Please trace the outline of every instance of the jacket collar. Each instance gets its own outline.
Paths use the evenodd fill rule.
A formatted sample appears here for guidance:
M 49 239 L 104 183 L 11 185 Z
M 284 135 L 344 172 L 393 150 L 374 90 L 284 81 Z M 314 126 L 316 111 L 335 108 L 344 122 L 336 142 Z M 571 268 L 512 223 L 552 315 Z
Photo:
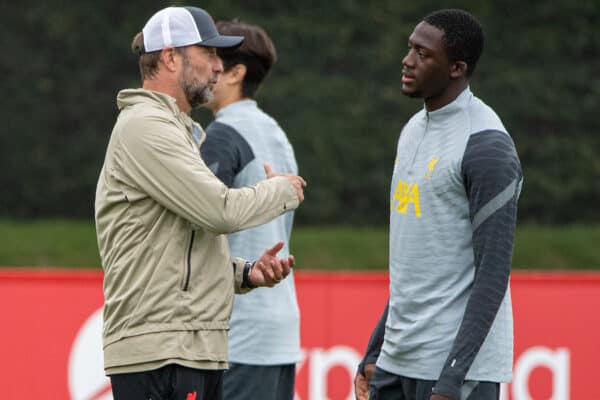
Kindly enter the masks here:
M 140 88 L 136 89 L 126 89 L 119 92 L 117 98 L 117 103 L 119 111 L 128 106 L 142 103 L 149 104 L 154 104 L 160 108 L 171 112 L 173 116 L 181 121 L 192 135 L 195 141 L 198 145 L 203 142 L 205 138 L 205 134 L 202 128 L 188 115 L 180 110 L 176 102 L 175 98 L 164 93 Z

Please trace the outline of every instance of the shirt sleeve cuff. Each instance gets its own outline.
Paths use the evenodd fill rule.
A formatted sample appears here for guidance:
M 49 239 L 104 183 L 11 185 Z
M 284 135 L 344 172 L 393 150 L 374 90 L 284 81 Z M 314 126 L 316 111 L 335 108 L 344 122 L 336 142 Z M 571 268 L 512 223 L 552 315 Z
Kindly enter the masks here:
M 234 286 L 236 294 L 242 294 L 246 293 L 250 291 L 255 288 L 248 281 L 248 275 L 250 267 L 253 264 L 242 258 L 234 257 L 236 258 L 232 258 L 232 262 L 234 273 Z
M 442 378 L 437 381 L 431 393 L 445 396 L 453 400 L 461 400 L 461 391 L 462 383 L 453 380 L 448 378 Z

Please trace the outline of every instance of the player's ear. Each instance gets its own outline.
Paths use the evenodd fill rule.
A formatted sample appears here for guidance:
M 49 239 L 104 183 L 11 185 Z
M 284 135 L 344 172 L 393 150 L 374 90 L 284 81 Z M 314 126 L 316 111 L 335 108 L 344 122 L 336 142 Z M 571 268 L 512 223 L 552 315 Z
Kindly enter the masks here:
M 453 62 L 450 66 L 450 77 L 454 79 L 457 79 L 462 77 L 466 77 L 468 69 L 468 66 L 466 62 L 462 61 L 455 61 L 457 62 Z
M 233 78 L 234 82 L 235 83 L 239 83 L 243 81 L 245 77 L 247 72 L 247 67 L 243 64 L 237 64 L 231 68 L 231 77 Z

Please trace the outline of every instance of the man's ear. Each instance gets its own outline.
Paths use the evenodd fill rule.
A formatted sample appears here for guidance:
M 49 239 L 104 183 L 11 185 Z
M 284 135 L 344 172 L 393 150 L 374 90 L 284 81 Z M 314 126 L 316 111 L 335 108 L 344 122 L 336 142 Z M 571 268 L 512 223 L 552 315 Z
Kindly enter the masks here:
M 175 48 L 165 48 L 161 50 L 160 60 L 165 66 L 167 70 L 171 72 L 175 72 L 177 68 L 176 61 L 177 52 Z
M 230 71 L 230 75 L 231 83 L 239 83 L 243 82 L 247 72 L 247 67 L 243 64 L 236 64 L 236 65 L 232 67 Z
M 466 62 L 462 61 L 457 61 L 453 63 L 452 63 L 450 67 L 450 77 L 454 79 L 463 78 L 461 77 L 466 77 L 467 75 L 468 66 Z

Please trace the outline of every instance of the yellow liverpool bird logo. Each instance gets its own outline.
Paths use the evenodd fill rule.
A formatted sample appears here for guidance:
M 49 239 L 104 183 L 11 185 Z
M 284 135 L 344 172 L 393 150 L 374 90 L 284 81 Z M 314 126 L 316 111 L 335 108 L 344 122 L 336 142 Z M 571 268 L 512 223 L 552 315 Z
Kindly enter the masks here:
M 432 158 L 428 164 L 428 170 L 425 176 L 426 179 L 430 179 L 432 175 L 434 169 L 439 160 L 439 158 Z

